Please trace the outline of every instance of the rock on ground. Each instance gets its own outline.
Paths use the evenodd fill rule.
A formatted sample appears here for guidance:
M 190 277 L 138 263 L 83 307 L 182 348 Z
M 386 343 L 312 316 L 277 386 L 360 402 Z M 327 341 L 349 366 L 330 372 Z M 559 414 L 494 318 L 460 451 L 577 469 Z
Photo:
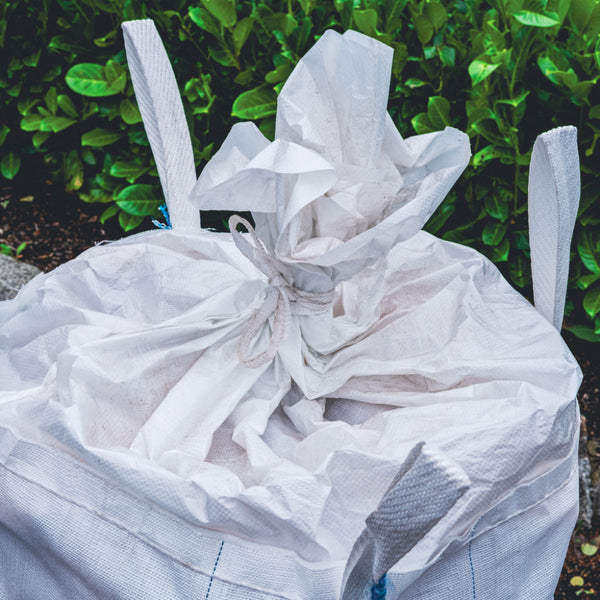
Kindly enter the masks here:
M 34 277 L 41 272 L 37 267 L 19 261 L 0 253 L 0 300 L 7 300 L 13 298 L 17 293 L 21 287 Z

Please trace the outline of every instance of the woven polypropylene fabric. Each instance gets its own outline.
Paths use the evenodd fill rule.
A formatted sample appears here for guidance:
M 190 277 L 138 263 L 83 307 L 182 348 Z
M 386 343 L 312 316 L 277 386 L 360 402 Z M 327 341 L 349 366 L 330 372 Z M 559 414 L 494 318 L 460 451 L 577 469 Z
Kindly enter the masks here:
M 129 64 L 129 68 L 136 94 L 137 101 L 156 164 L 172 224 L 176 227 L 198 228 L 200 224 L 199 211 L 190 204 L 187 199 L 196 181 L 196 175 L 192 145 L 180 95 L 172 68 L 152 20 L 140 20 L 123 23 L 124 38 Z
M 406 586 L 407 576 L 393 572 L 388 577 L 388 591 L 387 600 L 487 600 L 491 598 L 495 600 L 552 600 L 561 570 L 570 537 L 578 515 L 578 505 L 576 501 L 578 486 L 576 461 L 571 461 L 572 469 L 571 475 L 561 487 L 527 510 L 509 517 L 490 528 L 485 515 L 472 528 L 468 538 L 468 543 L 447 555 L 421 574 L 412 585 Z
M 529 185 L 528 208 L 533 287 L 536 309 L 560 330 L 563 318 L 565 297 L 568 277 L 570 244 L 579 202 L 580 188 L 579 162 L 577 152 L 577 133 L 575 127 L 560 127 L 540 135 L 534 145 L 531 161 Z

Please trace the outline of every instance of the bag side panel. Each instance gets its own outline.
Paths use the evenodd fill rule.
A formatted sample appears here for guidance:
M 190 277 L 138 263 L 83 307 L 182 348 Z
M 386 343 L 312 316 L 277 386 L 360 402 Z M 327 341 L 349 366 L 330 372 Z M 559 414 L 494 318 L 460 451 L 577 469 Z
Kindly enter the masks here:
M 491 528 L 481 535 L 477 535 L 478 527 L 485 528 L 486 513 L 473 529 L 467 545 L 443 558 L 426 571 L 408 588 L 401 591 L 400 577 L 391 574 L 388 596 L 389 600 L 488 600 L 552 600 L 564 561 L 570 538 L 578 516 L 578 472 L 575 468 L 566 483 L 541 502 Z

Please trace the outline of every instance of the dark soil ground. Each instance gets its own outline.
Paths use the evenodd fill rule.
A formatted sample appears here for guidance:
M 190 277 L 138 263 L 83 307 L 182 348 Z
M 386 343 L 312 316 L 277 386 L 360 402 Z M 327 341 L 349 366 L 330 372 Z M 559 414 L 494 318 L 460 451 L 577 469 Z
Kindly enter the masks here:
M 49 271 L 64 262 L 74 258 L 84 250 L 103 240 L 118 239 L 124 235 L 115 217 L 104 225 L 100 223 L 99 217 L 105 206 L 86 205 L 74 195 L 70 195 L 53 186 L 39 186 L 39 191 L 19 190 L 9 187 L 0 188 L 0 249 L 3 243 L 14 251 L 25 241 L 26 245 L 19 258 L 45 271 Z M 591 557 L 582 551 L 582 545 L 590 543 L 594 546 L 600 545 L 600 519 L 596 519 L 590 531 L 579 525 L 573 536 L 554 600 L 568 600 L 587 597 L 600 598 L 600 551 Z M 585 376 L 578 396 L 585 421 L 590 444 L 598 443 L 597 451 L 600 455 L 600 363 L 597 359 L 600 349 L 589 343 L 581 341 L 565 332 L 564 337 L 578 360 Z M 150 220 L 137 230 L 153 228 Z M 581 576 L 583 583 L 574 579 Z M 590 552 L 589 546 L 583 546 Z

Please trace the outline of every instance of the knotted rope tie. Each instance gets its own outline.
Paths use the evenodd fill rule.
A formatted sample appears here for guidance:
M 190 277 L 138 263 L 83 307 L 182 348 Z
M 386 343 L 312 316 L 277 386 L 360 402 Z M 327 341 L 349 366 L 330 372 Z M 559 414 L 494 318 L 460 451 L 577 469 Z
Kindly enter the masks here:
M 245 327 L 239 340 L 237 352 L 240 361 L 249 368 L 257 368 L 269 362 L 275 355 L 281 341 L 288 337 L 292 315 L 304 315 L 321 313 L 327 310 L 334 298 L 334 290 L 321 293 L 305 292 L 294 287 L 292 275 L 286 265 L 270 254 L 249 222 L 238 215 L 233 215 L 228 221 L 231 234 L 236 247 L 261 271 L 267 276 L 270 288 L 263 304 L 255 311 Z M 271 338 L 267 349 L 251 358 L 250 354 L 250 344 L 260 332 L 272 314 L 273 320 Z M 253 241 L 254 246 L 236 229 L 240 223 L 245 227 Z

